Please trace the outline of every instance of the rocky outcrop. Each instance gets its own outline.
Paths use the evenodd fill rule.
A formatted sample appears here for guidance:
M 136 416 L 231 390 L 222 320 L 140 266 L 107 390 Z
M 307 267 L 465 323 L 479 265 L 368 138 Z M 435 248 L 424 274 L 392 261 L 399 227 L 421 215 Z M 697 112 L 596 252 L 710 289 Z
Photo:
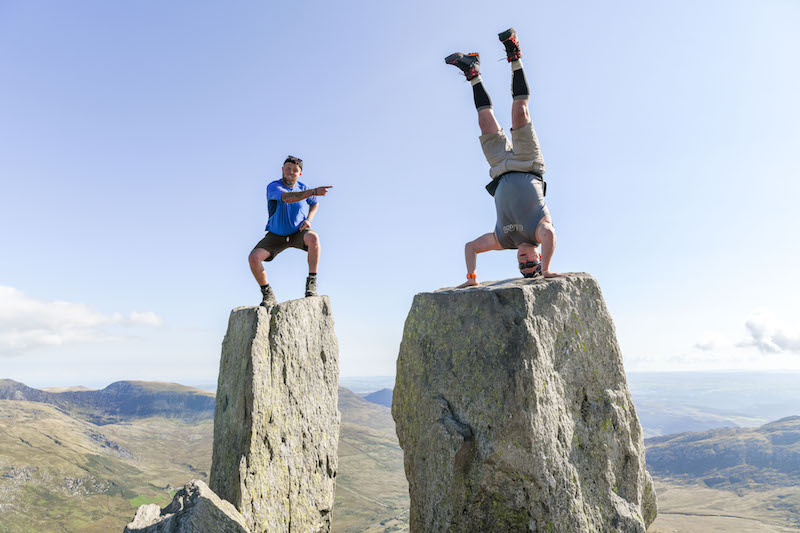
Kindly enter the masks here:
M 446 290 L 416 295 L 407 319 L 398 360 L 392 409 L 411 493 L 411 531 L 427 533 L 445 531 L 472 532 L 643 532 L 656 517 L 656 501 L 652 480 L 646 471 L 643 438 L 627 383 L 614 327 L 595 279 L 583 274 L 575 277 L 544 280 L 508 280 L 460 290 Z
M 162 510 L 154 504 L 140 506 L 132 522 L 125 528 L 123 533 L 250 533 L 244 518 L 229 502 L 221 500 L 202 480 L 193 480 L 176 493 L 172 502 Z
M 232 311 L 222 349 L 214 423 L 214 441 L 210 485 L 217 494 L 235 505 L 245 517 L 252 533 L 307 532 L 329 532 L 334 495 L 340 416 L 337 408 L 338 350 L 328 298 L 324 296 L 286 302 L 269 309 L 261 307 L 241 307 Z

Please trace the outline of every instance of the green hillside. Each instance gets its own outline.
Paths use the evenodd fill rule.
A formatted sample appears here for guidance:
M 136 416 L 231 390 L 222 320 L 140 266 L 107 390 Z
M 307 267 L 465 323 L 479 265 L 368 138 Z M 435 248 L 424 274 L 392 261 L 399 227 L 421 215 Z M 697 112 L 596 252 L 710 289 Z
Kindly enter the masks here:
M 0 386 L 8 394 L 22 395 L 26 400 L 0 400 L 0 533 L 57 532 L 103 533 L 122 530 L 131 519 L 137 507 L 144 503 L 168 504 L 175 490 L 191 479 L 207 479 L 213 441 L 213 394 L 179 385 L 141 382 L 122 382 L 125 386 L 102 389 L 112 400 L 106 413 L 96 396 L 94 404 L 59 400 L 56 405 L 45 401 L 53 399 L 44 392 L 5 379 Z M 402 463 L 402 452 L 398 446 L 389 409 L 369 402 L 345 389 L 339 389 L 342 424 L 339 449 L 339 469 L 334 516 L 334 532 L 407 531 L 408 494 Z M 176 418 L 132 416 L 124 420 L 106 423 L 120 412 L 119 406 L 144 396 L 165 393 L 211 398 L 212 406 L 202 417 Z M 103 420 L 102 426 L 90 421 Z
M 70 416 L 51 405 L 24 401 L 2 400 L 0 404 L 0 532 L 37 532 L 60 531 L 93 532 L 121 530 L 139 504 L 152 502 L 164 504 L 170 500 L 173 488 L 191 477 L 204 477 L 202 472 L 191 473 L 194 462 L 207 473 L 212 421 L 192 422 L 154 418 L 100 427 Z
M 727 487 L 735 489 L 762 484 L 773 486 L 794 486 L 800 479 L 800 415 L 786 418 L 755 428 L 728 428 L 650 438 L 646 440 L 648 466 L 652 473 L 662 475 L 682 475 L 702 482 L 708 486 Z
M 141 503 L 167 504 L 175 490 L 194 477 L 207 480 L 211 456 L 213 428 L 213 394 L 175 384 L 139 382 L 118 382 L 126 385 L 103 389 L 111 412 L 104 412 L 97 395 L 94 403 L 61 401 L 58 405 L 43 402 L 45 392 L 5 380 L 0 385 L 6 394 L 24 394 L 29 400 L 0 400 L 0 533 L 99 532 L 121 531 Z M 659 516 L 648 533 L 669 533 L 707 531 L 750 533 L 796 531 L 800 528 L 800 417 L 791 417 L 756 428 L 731 428 L 664 436 L 647 440 L 647 460 L 659 493 Z M 389 408 L 368 401 L 346 389 L 339 388 L 339 406 L 342 417 L 333 529 L 337 533 L 408 531 L 408 493 L 403 468 L 403 454 L 398 445 Z M 104 422 L 119 416 L 121 404 L 166 393 L 212 399 L 212 407 L 184 419 L 137 415 L 109 423 Z M 100 426 L 89 420 L 103 420 Z
M 101 425 L 139 418 L 158 416 L 188 420 L 197 420 L 213 416 L 214 394 L 203 390 L 172 383 L 132 381 L 121 381 L 113 383 L 101 390 L 91 390 L 80 388 L 67 388 L 60 392 L 54 392 L 35 389 L 13 380 L 3 379 L 0 383 L 0 399 L 37 402 L 51 404 L 75 417 Z

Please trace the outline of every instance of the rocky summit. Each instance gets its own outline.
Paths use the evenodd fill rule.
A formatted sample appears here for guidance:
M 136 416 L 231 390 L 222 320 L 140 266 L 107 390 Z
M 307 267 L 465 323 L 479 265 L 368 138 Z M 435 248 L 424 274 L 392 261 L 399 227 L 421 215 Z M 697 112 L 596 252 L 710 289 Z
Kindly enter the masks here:
M 416 295 L 407 318 L 399 355 L 392 410 L 404 459 L 411 500 L 410 518 L 411 532 L 644 532 L 656 516 L 656 495 L 646 467 L 642 432 L 627 384 L 614 327 L 597 282 L 587 274 L 544 280 L 516 279 Z
M 250 533 L 243 516 L 229 502 L 221 500 L 202 480 L 193 480 L 176 493 L 172 502 L 162 510 L 154 504 L 140 506 L 132 522 L 125 528 L 124 533 L 204 533 L 208 532 L 223 533 Z
M 246 519 L 252 533 L 330 532 L 336 472 L 340 416 L 337 408 L 338 348 L 328 296 L 320 296 L 285 302 L 269 309 L 262 307 L 240 307 L 232 311 L 222 349 L 214 421 L 214 439 L 210 485 L 216 494 L 235 505 Z

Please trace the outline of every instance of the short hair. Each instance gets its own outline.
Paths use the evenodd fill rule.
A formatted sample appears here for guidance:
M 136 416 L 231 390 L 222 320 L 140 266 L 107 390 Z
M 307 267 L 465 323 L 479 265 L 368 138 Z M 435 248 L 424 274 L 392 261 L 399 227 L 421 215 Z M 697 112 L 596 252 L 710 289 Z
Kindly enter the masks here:
M 303 165 L 303 160 L 297 157 L 290 155 L 288 155 L 284 162 L 284 164 L 288 163 L 292 163 L 296 164 L 302 171 Z

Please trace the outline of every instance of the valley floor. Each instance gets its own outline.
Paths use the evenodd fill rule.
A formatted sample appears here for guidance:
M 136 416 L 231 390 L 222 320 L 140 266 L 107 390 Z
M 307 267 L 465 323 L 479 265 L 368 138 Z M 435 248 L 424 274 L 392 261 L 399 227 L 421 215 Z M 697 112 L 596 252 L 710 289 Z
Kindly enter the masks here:
M 659 479 L 655 479 L 659 508 L 658 517 L 648 530 L 648 533 L 763 533 L 800 532 L 800 487 L 783 487 L 760 490 L 752 488 L 738 492 L 714 489 L 676 479 Z

